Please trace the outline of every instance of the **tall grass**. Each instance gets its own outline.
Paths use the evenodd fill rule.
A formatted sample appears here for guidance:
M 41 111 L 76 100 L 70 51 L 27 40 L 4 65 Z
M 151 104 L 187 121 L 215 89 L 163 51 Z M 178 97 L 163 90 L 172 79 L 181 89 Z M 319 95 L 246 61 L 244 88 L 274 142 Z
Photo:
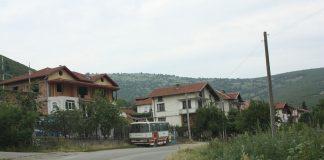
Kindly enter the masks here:
M 262 133 L 260 132 L 254 135 L 248 134 L 241 135 L 227 141 L 224 141 L 216 139 L 210 142 L 208 146 L 196 149 L 192 149 L 182 150 L 169 159 L 184 159 L 191 160 L 195 159 L 208 160 L 212 159 L 237 160 L 243 159 L 244 160 L 260 160 L 264 159 L 283 160 L 301 160 L 324 159 L 324 134 L 323 130 L 318 130 L 302 125 L 293 125 L 295 126 L 285 127 L 278 131 L 274 138 L 272 137 L 270 132 Z

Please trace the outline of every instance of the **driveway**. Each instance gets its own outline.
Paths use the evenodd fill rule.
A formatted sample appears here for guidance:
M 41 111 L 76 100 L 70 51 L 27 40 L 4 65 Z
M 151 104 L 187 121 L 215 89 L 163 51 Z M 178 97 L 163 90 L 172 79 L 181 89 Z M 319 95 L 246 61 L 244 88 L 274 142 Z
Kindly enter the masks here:
M 0 152 L 0 158 L 7 159 L 32 160 L 36 159 L 43 160 L 164 160 L 168 155 L 173 153 L 180 149 L 199 146 L 204 143 L 196 143 L 194 144 L 187 144 L 167 146 L 155 147 L 143 147 L 124 149 L 105 150 L 101 151 L 89 152 L 62 152 L 40 153 L 33 153 L 11 152 Z

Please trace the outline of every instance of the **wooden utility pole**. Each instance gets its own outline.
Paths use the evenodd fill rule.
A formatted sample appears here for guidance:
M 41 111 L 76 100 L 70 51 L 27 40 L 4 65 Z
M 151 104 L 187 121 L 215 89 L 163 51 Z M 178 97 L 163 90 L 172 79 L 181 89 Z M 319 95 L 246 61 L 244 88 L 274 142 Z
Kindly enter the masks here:
M 2 66 L 1 64 L 2 74 L 2 81 L 4 81 L 5 77 L 4 64 L 4 57 L 2 54 L 1 58 L 2 56 L 2 64 L 1 62 Z M 4 91 L 4 85 L 3 83 L 2 88 Z
M 188 131 L 188 135 L 190 142 L 192 140 L 191 133 L 190 123 L 189 110 L 189 102 L 187 93 L 185 94 L 186 102 L 186 109 L 187 123 Z
M 276 129 L 274 119 L 274 104 L 273 100 L 272 83 L 270 67 L 270 64 L 268 48 L 267 33 L 268 32 L 263 32 L 264 40 L 265 53 L 266 61 L 267 76 L 268 84 L 269 101 L 270 115 L 271 129 L 272 137 L 273 137 L 276 131 L 274 130 Z

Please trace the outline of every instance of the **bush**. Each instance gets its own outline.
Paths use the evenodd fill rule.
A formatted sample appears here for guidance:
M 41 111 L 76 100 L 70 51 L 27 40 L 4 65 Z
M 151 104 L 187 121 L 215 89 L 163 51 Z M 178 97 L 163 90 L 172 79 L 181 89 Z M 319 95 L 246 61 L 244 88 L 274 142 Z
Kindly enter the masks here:
M 276 137 L 271 137 L 271 132 L 258 133 L 254 135 L 248 134 L 241 135 L 228 141 L 224 141 L 216 139 L 211 142 L 207 147 L 190 151 L 186 156 L 186 160 L 197 159 L 198 156 L 200 160 L 209 159 L 223 159 L 227 160 L 240 159 L 263 159 L 290 160 L 297 159 L 301 160 L 318 159 L 324 159 L 324 133 L 322 130 L 318 130 L 308 127 L 304 125 L 299 124 L 293 126 L 281 128 L 275 136 Z
M 34 131 L 34 128 L 35 122 L 37 118 L 37 113 L 34 111 L 24 111 L 23 107 L 10 105 L 8 104 L 0 103 L 0 148 L 14 147 L 25 146 L 31 144 L 32 140 L 32 135 Z

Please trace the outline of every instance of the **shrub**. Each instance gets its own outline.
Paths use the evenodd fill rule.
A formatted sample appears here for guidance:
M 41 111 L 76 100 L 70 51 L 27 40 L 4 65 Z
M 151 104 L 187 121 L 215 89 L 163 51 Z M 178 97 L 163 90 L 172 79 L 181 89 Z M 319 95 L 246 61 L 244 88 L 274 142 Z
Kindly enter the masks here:
M 216 139 L 211 142 L 210 143 L 207 148 L 203 148 L 190 151 L 188 154 L 193 156 L 186 156 L 186 160 L 197 159 L 194 157 L 199 157 L 199 159 L 216 159 L 214 160 L 221 159 L 229 160 L 238 159 L 266 159 L 287 160 L 297 159 L 301 160 L 318 159 L 324 159 L 324 134 L 322 130 L 318 130 L 308 127 L 304 125 L 298 124 L 299 125 L 290 126 L 281 128 L 275 136 L 276 137 L 272 137 L 270 132 L 261 132 L 254 135 L 248 134 L 244 134 L 236 137 L 228 141 L 224 141 Z

